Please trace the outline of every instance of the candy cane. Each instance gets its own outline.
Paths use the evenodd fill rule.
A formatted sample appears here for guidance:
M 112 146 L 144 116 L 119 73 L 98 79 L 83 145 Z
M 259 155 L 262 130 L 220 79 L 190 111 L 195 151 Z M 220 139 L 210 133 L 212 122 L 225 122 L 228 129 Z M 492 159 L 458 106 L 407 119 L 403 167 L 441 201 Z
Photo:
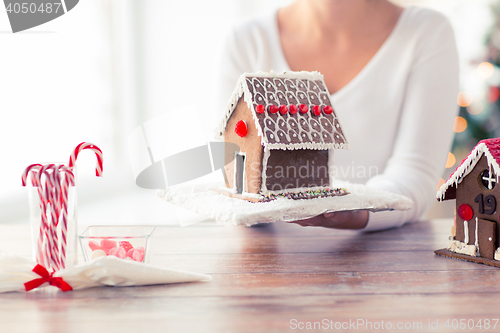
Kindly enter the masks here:
M 50 175 L 50 183 L 51 206 L 50 204 L 51 212 L 52 222 L 50 226 L 53 239 L 54 248 L 53 249 L 56 260 L 56 269 L 60 269 L 62 264 L 61 257 L 60 246 L 62 246 L 62 242 L 59 241 L 58 227 L 62 204 L 61 193 L 61 178 L 59 172 L 59 168 L 65 165 L 60 165 L 52 167 L 52 172 Z
M 32 173 L 37 171 L 43 166 L 40 164 L 31 164 L 25 169 L 22 175 L 22 186 L 26 186 L 27 178 L 30 172 L 32 172 Z M 32 183 L 35 179 L 36 182 L 36 178 L 33 178 L 32 176 Z M 33 183 L 33 186 L 36 186 L 36 183 Z M 35 169 L 37 170 L 32 170 Z
M 44 248 L 44 226 L 43 217 L 41 219 L 39 230 L 39 235 L 37 239 L 37 243 L 36 258 L 38 264 L 45 266 L 48 261 L 44 254 L 45 253 Z M 31 174 L 31 178 L 32 186 L 37 188 L 38 193 L 39 197 L 39 206 L 42 213 L 42 209 L 43 210 L 41 197 L 43 196 L 42 189 L 38 185 L 38 172 L 34 170 L 31 170 L 33 165 L 28 167 L 25 173 L 26 175 Z M 23 177 L 23 186 L 26 186 L 26 179 L 27 178 Z M 42 165 L 37 165 L 39 170 Z
M 93 151 L 96 155 L 97 159 L 96 168 L 96 176 L 101 177 L 103 172 L 103 155 L 101 149 L 92 143 L 82 142 L 74 149 L 70 157 L 69 164 L 69 168 L 73 168 L 76 162 L 78 155 L 82 150 L 89 149 Z
M 66 261 L 67 236 L 68 222 L 68 188 L 75 185 L 75 177 L 73 171 L 79 153 L 83 150 L 88 149 L 93 151 L 97 157 L 96 170 L 96 176 L 101 177 L 103 172 L 103 155 L 101 149 L 95 145 L 87 142 L 81 142 L 73 151 L 70 157 L 69 166 L 49 164 L 45 165 L 37 164 L 33 164 L 27 167 L 22 175 L 22 185 L 26 186 L 28 176 L 31 175 L 32 186 L 36 186 L 40 200 L 41 219 L 40 228 L 40 234 L 37 241 L 37 262 L 48 268 L 58 269 L 65 267 Z M 61 242 L 59 242 L 58 231 L 58 227 L 60 218 L 62 223 L 60 232 Z M 47 215 L 50 209 L 50 217 Z
M 67 235 L 67 217 L 68 211 L 67 207 L 68 195 L 68 189 L 69 185 L 74 186 L 75 184 L 74 174 L 72 173 L 71 169 L 65 166 L 61 165 L 58 169 L 65 173 L 64 180 L 60 183 L 61 187 L 60 194 L 61 192 L 60 204 L 61 202 L 61 214 L 62 218 L 61 235 L 61 250 L 60 255 L 61 263 L 61 267 L 65 269 L 66 257 Z
M 52 176 L 54 187 L 54 193 L 55 201 L 54 199 L 56 217 L 56 221 L 59 221 L 60 216 L 62 207 L 62 200 L 63 200 L 61 191 L 62 191 L 62 182 L 60 171 L 62 171 L 64 168 L 69 169 L 69 168 L 62 164 L 54 166 L 54 172 L 53 170 Z M 58 222 L 56 222 L 57 226 Z
M 50 164 L 40 168 L 39 181 L 40 185 L 44 188 L 42 201 L 45 202 L 45 209 L 50 211 L 50 219 L 45 211 L 46 221 L 45 230 L 47 241 L 47 255 L 50 259 L 50 263 L 49 268 L 58 269 L 57 233 L 54 225 L 56 217 L 56 207 L 54 204 L 55 199 L 54 196 L 54 187 L 53 172 L 55 165 Z M 42 175 L 45 175 L 45 182 L 42 184 Z M 49 172 L 50 169 L 52 173 Z
M 36 255 L 37 259 L 37 262 L 48 267 L 50 266 L 50 263 L 48 255 L 47 231 L 48 223 L 46 213 L 46 208 L 47 200 L 46 200 L 40 180 L 40 170 L 43 166 L 39 164 L 33 164 L 28 166 L 23 174 L 22 181 L 24 187 L 26 184 L 27 175 L 31 172 L 31 176 L 32 186 L 37 187 L 37 190 L 40 202 L 39 201 L 39 205 L 41 212 L 41 219 L 39 236 L 37 240 L 37 251 Z M 34 170 L 35 168 L 39 171 Z
M 39 254 L 41 258 L 43 258 L 44 265 L 47 267 L 50 267 L 50 260 L 48 246 L 48 223 L 46 214 L 47 206 L 46 208 L 47 203 L 42 185 L 39 180 L 40 176 L 40 170 L 36 175 L 36 177 L 34 181 L 37 185 L 37 189 L 39 197 L 41 214 L 40 231 L 40 235 L 39 240 L 41 240 L 41 246 L 39 246 Z
M 37 164 L 32 164 L 26 168 L 22 175 L 22 185 L 26 186 L 28 176 L 31 175 L 32 185 L 37 187 L 38 194 L 40 201 L 39 203 L 41 212 L 40 234 L 37 240 L 37 250 L 36 255 L 38 263 L 43 265 L 48 268 L 58 269 L 65 268 L 67 241 L 68 217 L 68 186 L 75 186 L 75 178 L 71 168 L 64 165 L 59 165 L 49 164 L 45 165 Z M 59 220 L 62 215 L 62 222 L 59 243 L 58 228 Z M 47 211 L 50 210 L 50 219 L 49 217 Z
M 40 186 L 37 188 L 41 188 L 42 184 L 42 176 L 45 175 L 44 190 L 41 199 L 43 208 L 42 215 L 42 222 L 45 218 L 44 228 L 45 226 L 45 235 L 48 242 L 48 257 L 50 257 L 51 263 L 51 267 L 58 270 L 60 266 L 58 254 L 58 241 L 56 225 L 56 219 L 57 199 L 55 196 L 55 187 L 53 175 L 55 167 L 55 164 L 46 164 L 40 170 L 38 180 Z M 51 214 L 51 224 L 48 220 L 46 210 L 50 208 Z M 50 169 L 53 173 L 49 172 Z
M 66 202 L 67 198 L 63 198 L 62 187 L 63 182 L 61 178 L 60 170 L 67 167 L 62 164 L 54 166 L 51 176 L 52 185 L 51 194 L 52 198 L 51 203 L 52 220 L 51 229 L 52 236 L 54 240 L 55 246 L 54 250 L 58 265 L 57 269 L 64 268 L 63 260 L 65 260 L 66 254 L 66 232 L 63 233 L 63 229 L 61 229 L 61 239 L 59 242 L 59 236 L 58 229 L 59 221 L 64 205 L 68 206 Z M 62 253 L 64 249 L 64 254 Z
M 55 225 L 56 229 L 59 224 L 59 220 L 62 215 L 63 208 L 66 204 L 64 201 L 64 196 L 62 187 L 63 179 L 62 181 L 60 170 L 66 166 L 62 164 L 55 167 L 53 175 L 54 184 L 55 184 L 54 192 L 56 211 L 56 217 L 57 221 Z M 66 239 L 66 234 L 63 234 L 61 230 L 61 238 L 58 244 L 60 248 L 59 255 L 59 260 L 61 268 L 65 268 L 65 263 L 64 265 L 65 257 L 65 253 L 66 245 L 65 247 Z
M 31 179 L 32 185 L 34 187 L 38 187 L 37 175 L 39 170 L 43 166 L 40 164 L 30 164 L 24 171 L 22 175 L 22 186 L 26 186 L 27 182 L 28 175 L 32 174 L 31 175 Z M 42 264 L 40 265 L 45 265 L 45 259 L 43 253 L 44 253 L 43 248 L 43 241 L 44 235 L 43 228 L 43 224 L 41 221 L 40 227 L 40 231 L 39 235 L 37 239 L 37 246 L 36 255 L 37 263 Z M 41 189 L 37 188 L 39 196 L 39 198 L 42 194 Z M 42 203 L 41 200 L 39 204 L 42 211 Z

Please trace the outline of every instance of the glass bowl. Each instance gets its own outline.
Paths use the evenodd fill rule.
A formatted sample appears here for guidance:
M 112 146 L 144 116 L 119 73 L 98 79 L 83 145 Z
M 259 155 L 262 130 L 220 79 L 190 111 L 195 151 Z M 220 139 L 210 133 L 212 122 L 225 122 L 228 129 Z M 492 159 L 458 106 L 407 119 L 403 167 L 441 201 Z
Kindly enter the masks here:
M 136 226 L 112 225 L 104 226 L 89 226 L 79 237 L 79 239 L 85 261 L 89 261 L 100 257 L 113 255 L 122 259 L 132 260 L 145 263 L 149 262 L 149 254 L 151 246 L 151 236 L 156 228 L 152 226 Z

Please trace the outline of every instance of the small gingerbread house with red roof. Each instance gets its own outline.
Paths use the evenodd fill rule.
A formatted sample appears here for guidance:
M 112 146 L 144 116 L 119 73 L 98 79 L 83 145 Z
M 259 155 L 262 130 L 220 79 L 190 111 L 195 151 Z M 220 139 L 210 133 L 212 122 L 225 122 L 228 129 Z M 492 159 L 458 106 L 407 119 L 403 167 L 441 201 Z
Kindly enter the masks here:
M 438 254 L 500 267 L 500 254 L 499 243 L 500 237 L 499 212 L 497 205 L 500 199 L 500 184 L 498 184 L 500 175 L 500 138 L 481 140 L 478 144 L 444 184 L 440 188 L 437 194 L 438 201 L 456 199 L 456 212 L 455 225 L 452 229 L 452 233 L 448 249 L 438 250 Z
M 239 151 L 226 151 L 226 186 L 232 193 L 254 198 L 285 193 L 305 193 L 309 196 L 326 196 L 334 193 L 329 188 L 330 184 L 328 167 L 332 154 L 332 149 L 347 149 L 348 145 L 339 121 L 331 105 L 330 96 L 321 74 L 317 72 L 289 72 L 283 73 L 267 72 L 245 73 L 239 79 L 226 110 L 224 117 L 217 131 L 218 136 L 227 142 L 232 142 L 239 146 Z

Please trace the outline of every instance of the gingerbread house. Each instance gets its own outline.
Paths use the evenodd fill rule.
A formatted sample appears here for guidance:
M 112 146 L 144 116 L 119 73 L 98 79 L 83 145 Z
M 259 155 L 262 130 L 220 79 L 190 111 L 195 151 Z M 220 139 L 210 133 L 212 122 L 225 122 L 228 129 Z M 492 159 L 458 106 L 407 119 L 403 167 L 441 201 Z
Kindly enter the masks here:
M 338 119 L 331 105 L 330 96 L 321 74 L 317 72 L 288 72 L 284 73 L 266 72 L 252 73 L 245 73 L 239 79 L 225 112 L 224 117 L 217 131 L 218 136 L 227 142 L 235 143 L 240 149 L 225 151 L 226 164 L 225 168 L 226 186 L 234 194 L 243 195 L 247 198 L 286 193 L 307 193 L 311 196 L 324 196 L 334 192 L 329 189 L 330 181 L 328 168 L 329 162 L 333 157 L 333 149 L 348 149 L 348 144 Z
M 500 254 L 499 243 L 500 237 L 499 214 L 497 210 L 497 204 L 500 199 L 500 184 L 498 184 L 500 175 L 500 138 L 481 140 L 477 145 L 446 182 L 442 185 L 437 193 L 437 200 L 443 200 L 456 199 L 456 212 L 455 225 L 452 229 L 448 248 L 434 251 L 438 254 L 500 267 Z

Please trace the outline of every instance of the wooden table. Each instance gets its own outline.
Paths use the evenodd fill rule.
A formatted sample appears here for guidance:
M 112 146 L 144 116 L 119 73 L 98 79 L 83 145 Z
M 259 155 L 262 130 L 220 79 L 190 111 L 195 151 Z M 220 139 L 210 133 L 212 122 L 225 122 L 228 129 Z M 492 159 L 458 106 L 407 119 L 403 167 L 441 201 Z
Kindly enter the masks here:
M 42 290 L 25 293 L 0 294 L 0 332 L 51 332 L 242 332 L 317 331 L 298 328 L 317 322 L 327 331 L 368 332 L 391 325 L 393 332 L 429 332 L 429 323 L 439 324 L 439 329 L 430 331 L 492 332 L 500 330 L 500 323 L 493 331 L 494 319 L 500 319 L 500 269 L 436 256 L 432 250 L 445 246 L 452 222 L 448 220 L 425 221 L 380 233 L 364 233 L 332 230 L 279 223 L 263 227 L 220 227 L 196 225 L 190 228 L 161 227 L 157 229 L 153 246 L 152 264 L 212 274 L 214 281 L 160 286 L 121 288 L 106 287 L 63 293 L 49 293 Z M 28 225 L 0 225 L 0 249 L 23 255 L 30 254 Z M 467 325 L 490 319 L 490 329 L 451 329 L 462 318 Z M 449 319 L 450 330 L 444 326 Z

